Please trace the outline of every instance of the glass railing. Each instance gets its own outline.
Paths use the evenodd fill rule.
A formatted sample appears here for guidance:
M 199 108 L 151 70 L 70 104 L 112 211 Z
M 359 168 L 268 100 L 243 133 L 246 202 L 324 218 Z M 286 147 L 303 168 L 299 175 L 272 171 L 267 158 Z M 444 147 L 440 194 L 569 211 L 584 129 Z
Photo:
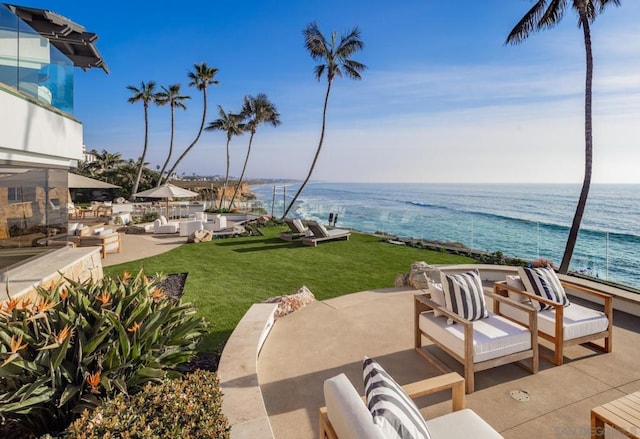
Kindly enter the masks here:
M 569 228 L 556 225 L 471 214 L 462 216 L 458 213 L 445 213 L 427 216 L 416 213 L 416 208 L 385 210 L 368 207 L 366 201 L 356 205 L 327 204 L 320 202 L 306 201 L 298 205 L 288 216 L 317 220 L 329 225 L 329 217 L 337 218 L 336 227 L 350 228 L 364 232 L 386 234 L 404 238 L 420 239 L 439 243 L 443 246 L 461 246 L 478 251 L 489 253 L 500 252 L 506 257 L 530 261 L 541 258 L 551 260 L 559 267 L 566 244 Z M 588 230 L 583 228 L 579 234 L 569 271 L 635 288 L 640 288 L 640 258 L 637 253 L 640 246 L 640 237 L 613 232 Z M 263 197 L 262 204 L 265 210 L 276 217 L 281 217 L 285 208 L 285 199 L 281 193 L 275 197 Z M 286 202 L 291 201 L 287 195 Z
M 5 84 L 33 97 L 39 101 L 53 106 L 68 113 L 73 113 L 73 63 L 63 54 L 23 21 L 2 5 L 0 5 L 0 82 Z

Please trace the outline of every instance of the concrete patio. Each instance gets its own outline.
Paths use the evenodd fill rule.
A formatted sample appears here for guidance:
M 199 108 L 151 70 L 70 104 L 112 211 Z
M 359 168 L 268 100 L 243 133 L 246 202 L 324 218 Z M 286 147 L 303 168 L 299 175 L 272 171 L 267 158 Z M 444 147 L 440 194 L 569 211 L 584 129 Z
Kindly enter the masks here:
M 257 362 L 257 375 L 273 435 L 279 439 L 317 438 L 318 434 L 318 408 L 324 405 L 322 385 L 325 380 L 344 371 L 359 392 L 363 393 L 361 366 L 364 356 L 376 358 L 401 385 L 441 374 L 439 370 L 427 362 L 413 350 L 413 295 L 420 291 L 394 288 L 353 294 L 311 304 L 305 308 L 277 320 L 263 346 Z M 547 360 L 541 360 L 539 374 L 531 375 L 524 368 L 511 364 L 476 373 L 476 392 L 467 395 L 467 406 L 475 411 L 506 438 L 590 438 L 590 409 L 640 389 L 640 370 L 637 366 L 638 348 L 640 344 L 640 319 L 616 310 L 614 318 L 613 353 L 606 354 L 581 346 L 566 349 L 564 366 L 555 366 Z M 450 411 L 449 394 L 443 393 L 417 401 L 427 419 Z M 435 346 L 429 346 L 430 351 L 454 371 L 462 374 L 462 367 Z M 509 396 L 512 390 L 524 390 L 530 397 L 529 402 L 520 402 Z M 623 436 L 607 427 L 606 437 Z

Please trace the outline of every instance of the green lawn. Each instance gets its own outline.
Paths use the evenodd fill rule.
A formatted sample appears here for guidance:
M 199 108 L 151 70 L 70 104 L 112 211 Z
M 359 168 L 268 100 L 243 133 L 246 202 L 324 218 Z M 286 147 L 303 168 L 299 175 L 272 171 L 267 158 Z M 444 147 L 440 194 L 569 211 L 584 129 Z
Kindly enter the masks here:
M 194 304 L 200 314 L 210 323 L 210 333 L 203 342 L 202 351 L 213 352 L 224 344 L 237 323 L 252 304 L 273 296 L 289 294 L 305 285 L 321 300 L 364 290 L 393 287 L 396 275 L 409 271 L 412 262 L 424 260 L 431 264 L 458 263 L 474 262 L 469 258 L 390 244 L 380 238 L 365 234 L 353 233 L 349 241 L 332 241 L 320 243 L 316 248 L 305 246 L 297 242 L 286 242 L 278 239 L 278 233 L 287 229 L 283 227 L 263 227 L 264 236 L 218 239 L 205 243 L 183 245 L 166 253 L 149 258 L 104 268 L 106 273 L 119 274 L 125 271 L 136 272 L 143 267 L 146 275 L 189 272 L 185 290 L 184 299 Z

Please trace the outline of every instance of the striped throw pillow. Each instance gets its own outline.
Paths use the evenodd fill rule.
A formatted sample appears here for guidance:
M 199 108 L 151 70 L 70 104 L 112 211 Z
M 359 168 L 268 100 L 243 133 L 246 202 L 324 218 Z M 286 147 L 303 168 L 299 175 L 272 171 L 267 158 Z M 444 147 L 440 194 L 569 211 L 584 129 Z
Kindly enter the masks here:
M 550 267 L 538 268 L 531 268 L 519 267 L 520 276 L 527 291 L 535 294 L 540 297 L 545 298 L 560 303 L 566 306 L 571 304 L 562 285 L 554 270 Z M 535 308 L 540 311 L 553 308 L 552 306 L 536 301 L 532 301 Z
M 375 360 L 365 357 L 363 364 L 363 374 L 365 394 L 367 405 L 372 415 L 374 423 L 381 428 L 383 435 L 388 438 L 397 439 L 429 439 L 430 435 L 426 424 L 416 405 L 401 387 Z
M 469 321 L 478 320 L 489 316 L 486 306 L 482 283 L 478 270 L 473 270 L 465 273 L 455 274 L 448 275 L 442 272 L 441 277 L 444 293 L 446 309 Z

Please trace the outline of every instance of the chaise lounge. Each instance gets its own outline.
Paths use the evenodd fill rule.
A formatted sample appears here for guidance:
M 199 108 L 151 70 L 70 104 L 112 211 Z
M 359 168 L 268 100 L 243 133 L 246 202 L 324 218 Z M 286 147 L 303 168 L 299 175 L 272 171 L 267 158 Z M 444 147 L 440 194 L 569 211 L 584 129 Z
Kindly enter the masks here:
M 317 243 L 322 241 L 343 239 L 348 240 L 350 236 L 350 231 L 345 229 L 334 229 L 328 230 L 321 224 L 315 221 L 305 221 L 305 223 L 313 235 L 311 236 L 306 236 L 301 238 L 301 242 L 306 245 L 317 246 Z
M 365 359 L 363 366 L 363 376 L 365 396 L 361 398 L 347 377 L 343 373 L 324 381 L 324 393 L 326 406 L 320 409 L 319 439 L 378 439 L 393 437 L 465 439 L 469 438 L 480 439 L 503 438 L 500 434 L 474 412 L 465 408 L 464 379 L 456 373 L 450 373 L 403 386 L 399 386 L 391 377 L 375 360 Z M 452 412 L 436 418 L 425 421 L 412 399 L 451 389 L 452 395 Z
M 300 219 L 296 218 L 285 218 L 284 221 L 290 230 L 285 232 L 280 233 L 279 237 L 281 240 L 290 241 L 298 240 L 304 237 L 312 235 L 311 231 L 306 227 L 304 225 Z

